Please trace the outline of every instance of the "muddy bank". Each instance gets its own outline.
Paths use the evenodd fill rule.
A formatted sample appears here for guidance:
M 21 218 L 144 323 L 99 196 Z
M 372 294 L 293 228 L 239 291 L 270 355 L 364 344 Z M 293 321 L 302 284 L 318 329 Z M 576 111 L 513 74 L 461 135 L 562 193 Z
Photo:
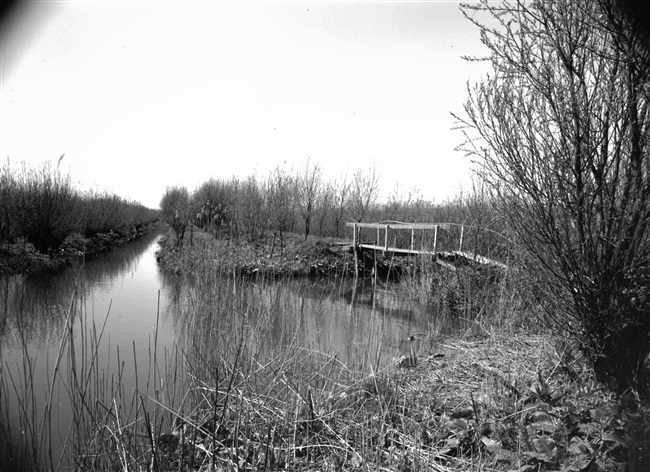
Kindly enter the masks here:
M 157 259 L 161 268 L 167 272 L 178 274 L 192 271 L 207 258 L 218 264 L 227 272 L 248 276 L 262 275 L 275 277 L 294 276 L 324 276 L 354 272 L 354 257 L 344 240 L 332 238 L 319 238 L 309 237 L 306 241 L 302 235 L 294 234 L 284 235 L 282 246 L 278 237 L 274 242 L 271 234 L 255 242 L 218 240 L 204 232 L 196 229 L 186 235 L 183 247 L 179 248 L 171 232 L 161 238 Z
M 23 273 L 34 273 L 59 270 L 68 265 L 74 260 L 83 256 L 110 250 L 132 241 L 153 230 L 159 228 L 159 223 L 155 222 L 148 225 L 139 225 L 125 232 L 119 232 L 111 231 L 107 233 L 100 233 L 88 238 L 78 233 L 73 234 L 66 239 L 61 247 L 59 253 L 52 255 L 43 254 L 37 251 L 29 242 L 19 241 L 9 244 L 5 243 L 0 246 L 0 274 Z
M 328 238 L 311 236 L 306 240 L 302 234 L 290 233 L 284 235 L 282 245 L 278 237 L 274 239 L 271 233 L 253 242 L 244 240 L 232 241 L 217 239 L 195 227 L 192 232 L 188 231 L 182 248 L 178 248 L 173 232 L 169 231 L 159 242 L 160 248 L 157 254 L 158 263 L 163 270 L 170 273 L 180 274 L 184 271 L 193 271 L 201 260 L 207 257 L 217 263 L 227 272 L 248 276 L 262 275 L 275 277 L 294 276 L 311 276 L 354 275 L 355 263 L 350 241 L 339 238 Z M 405 257 L 385 257 L 381 251 L 377 251 L 376 258 L 367 251 L 363 251 L 359 254 L 358 269 L 360 276 L 371 276 L 376 272 L 378 277 L 383 280 L 397 280 L 404 274 L 414 269 L 415 258 Z

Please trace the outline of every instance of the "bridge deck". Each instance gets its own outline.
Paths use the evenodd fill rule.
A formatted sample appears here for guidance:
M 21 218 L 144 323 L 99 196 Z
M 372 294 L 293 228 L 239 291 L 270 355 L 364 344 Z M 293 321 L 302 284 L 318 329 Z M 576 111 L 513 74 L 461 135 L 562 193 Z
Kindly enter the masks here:
M 498 261 L 486 257 L 478 254 L 462 251 L 437 251 L 410 249 L 380 246 L 373 244 L 367 244 L 361 243 L 357 245 L 360 249 L 381 251 L 384 255 L 391 256 L 405 257 L 423 255 L 428 255 L 434 257 L 442 265 L 448 266 L 450 264 L 444 259 L 462 258 L 468 262 L 494 266 L 502 269 L 506 269 L 507 265 Z
M 421 255 L 432 256 L 441 265 L 453 267 L 454 263 L 469 263 L 487 265 L 503 269 L 507 268 L 506 264 L 472 252 L 462 251 L 466 225 L 451 223 L 405 223 L 393 221 L 386 221 L 377 223 L 346 223 L 346 227 L 352 227 L 353 234 L 352 250 L 356 253 L 363 250 L 370 251 L 381 251 L 384 255 L 403 256 L 409 257 Z M 438 251 L 438 238 L 440 229 L 448 234 L 454 231 L 458 233 L 458 251 Z M 397 247 L 396 245 L 391 246 L 389 242 L 389 232 L 406 231 L 410 231 L 410 248 Z M 422 234 L 420 247 L 424 247 L 424 232 L 432 231 L 433 241 L 432 248 L 422 249 L 416 249 L 416 231 Z M 359 230 L 363 228 L 376 230 L 376 239 L 372 242 L 361 242 Z M 384 244 L 379 244 L 380 240 Z M 394 245 L 397 240 L 396 236 Z

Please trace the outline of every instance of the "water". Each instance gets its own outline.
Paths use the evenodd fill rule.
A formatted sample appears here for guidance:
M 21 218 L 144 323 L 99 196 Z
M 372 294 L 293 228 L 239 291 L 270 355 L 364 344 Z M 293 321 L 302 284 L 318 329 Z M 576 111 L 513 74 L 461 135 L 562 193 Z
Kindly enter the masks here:
M 159 234 L 151 234 L 123 247 L 89 258 L 83 266 L 75 265 L 59 273 L 34 276 L 16 275 L 0 278 L 0 359 L 3 371 L 0 406 L 7 411 L 0 418 L 0 429 L 11 434 L 10 441 L 15 444 L 19 438 L 30 435 L 30 423 L 20 419 L 27 413 L 35 424 L 46 409 L 46 398 L 52 398 L 52 439 L 44 441 L 38 433 L 39 448 L 50 450 L 53 464 L 65 468 L 71 457 L 62 448 L 69 439 L 75 411 L 65 382 L 52 382 L 53 377 L 69 379 L 72 373 L 82 379 L 92 377 L 87 366 L 91 365 L 106 378 L 119 376 L 121 389 L 118 393 L 125 405 L 158 397 L 158 378 L 151 373 L 154 357 L 169 359 L 176 353 L 230 342 L 224 335 L 224 307 L 209 307 L 211 297 L 205 295 L 205 283 L 199 288 L 183 286 L 176 278 L 160 273 L 155 258 Z M 248 341 L 260 357 L 284 344 L 296 343 L 308 349 L 338 358 L 352 369 L 362 369 L 370 362 L 385 366 L 397 356 L 408 353 L 408 335 L 415 333 L 428 333 L 439 324 L 424 308 L 404 297 L 395 286 L 377 288 L 365 283 L 354 284 L 352 280 L 295 279 L 281 281 L 235 280 L 224 276 L 207 285 L 229 296 L 219 295 L 224 304 L 231 303 L 235 319 L 257 327 Z M 70 361 L 70 351 L 61 350 L 67 335 L 72 337 L 77 361 Z M 107 381 L 94 387 L 95 393 L 104 394 L 111 384 Z M 82 358 L 89 352 L 97 352 L 97 358 Z M 423 350 L 436 350 L 437 346 L 419 346 Z
M 61 272 L 42 275 L 12 275 L 0 279 L 0 359 L 2 363 L 4 391 L 9 393 L 2 399 L 8 406 L 8 415 L 2 418 L 2 426 L 10 432 L 13 444 L 25 437 L 34 436 L 30 429 L 40 427 L 21 420 L 26 414 L 39 420 L 46 409 L 46 398 L 51 397 L 53 414 L 52 425 L 54 436 L 51 443 L 46 440 L 46 447 L 52 449 L 52 460 L 55 465 L 60 462 L 72 421 L 73 406 L 69 395 L 59 382 L 52 390 L 54 376 L 65 380 L 71 373 L 69 358 L 61 347 L 70 326 L 74 326 L 73 334 L 75 350 L 81 355 L 80 330 L 95 331 L 97 350 L 101 355 L 96 362 L 110 371 L 111 358 L 115 359 L 119 348 L 129 358 L 147 359 L 156 324 L 159 306 L 158 295 L 162 283 L 155 259 L 157 234 L 149 234 L 126 246 L 89 258 L 82 267 L 80 262 Z M 124 385 L 126 391 L 132 390 L 136 383 L 133 362 L 125 362 Z M 174 341 L 173 331 L 162 324 L 158 330 L 158 340 L 162 346 L 171 346 Z M 165 297 L 160 295 L 160 309 L 165 310 Z M 139 373 L 140 382 L 146 383 L 146 372 Z M 80 359 L 78 364 L 87 363 L 89 359 Z

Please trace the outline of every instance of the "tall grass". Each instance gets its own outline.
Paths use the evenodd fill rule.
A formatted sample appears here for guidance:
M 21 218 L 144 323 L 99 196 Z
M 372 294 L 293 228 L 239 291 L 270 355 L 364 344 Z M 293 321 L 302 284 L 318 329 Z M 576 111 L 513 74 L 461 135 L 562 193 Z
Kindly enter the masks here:
M 16 307 L 15 317 L 7 320 L 7 308 L 11 311 L 15 307 L 5 307 L 3 336 L 21 352 L 8 358 L 0 350 L 0 470 L 111 470 L 139 463 L 151 448 L 151 441 L 143 441 L 141 434 L 148 428 L 157 436 L 161 428 L 169 429 L 161 419 L 155 401 L 174 406 L 176 392 L 159 379 L 169 379 L 171 385 L 181 385 L 175 379 L 175 372 L 168 370 L 181 364 L 176 353 L 157 353 L 157 339 L 153 339 L 149 349 L 149 359 L 136 359 L 135 349 L 108 345 L 104 335 L 104 328 L 111 309 L 103 319 L 95 320 L 85 298 L 88 289 L 81 270 L 67 305 L 51 316 L 61 321 L 52 336 L 38 342 L 54 344 L 46 359 L 39 359 L 34 355 L 31 322 L 32 314 L 27 307 Z M 130 389 L 124 372 L 135 368 L 135 388 Z M 149 374 L 145 383 L 139 384 L 138 368 Z M 71 405 L 71 417 L 66 417 L 67 410 L 61 410 L 59 405 Z
M 106 345 L 105 319 L 94 320 L 89 314 L 82 275 L 68 305 L 60 314 L 59 340 L 44 374 L 29 349 L 28 333 L 18 330 L 23 352 L 21 364 L 13 367 L 3 358 L 0 363 L 2 466 L 6 469 L 48 470 L 68 467 L 78 470 L 175 470 L 190 467 L 206 470 L 211 466 L 225 469 L 279 467 L 283 464 L 300 464 L 307 468 L 312 462 L 360 460 L 370 445 L 355 444 L 365 432 L 358 424 L 343 435 L 334 422 L 367 402 L 366 396 L 377 396 L 375 384 L 382 381 L 379 348 L 363 349 L 370 339 L 359 339 L 359 350 L 355 353 L 363 367 L 355 370 L 305 332 L 310 329 L 298 314 L 297 297 L 287 297 L 277 280 L 259 278 L 255 281 L 226 273 L 212 258 L 188 276 L 170 280 L 168 290 L 171 294 L 178 345 L 170 350 L 160 350 L 154 332 L 148 358 L 137 358 L 135 347 Z M 71 402 L 74 411 L 69 424 L 58 417 L 57 404 Z M 35 388 L 38 375 L 48 375 L 47 386 L 43 393 Z M 128 370 L 135 370 L 136 384 L 132 387 L 126 379 Z M 370 325 L 366 337 L 374 337 L 381 326 Z
M 420 470 L 451 470 L 433 459 L 440 452 L 422 436 L 418 418 L 424 413 L 411 409 L 413 397 L 394 374 L 398 360 L 384 359 L 382 341 L 383 317 L 372 318 L 365 326 L 355 313 L 355 299 L 379 308 L 382 300 L 377 291 L 369 295 L 355 285 L 346 322 L 357 328 L 358 338 L 349 340 L 349 362 L 313 334 L 318 327 L 310 326 L 305 310 L 319 310 L 318 302 L 305 308 L 304 297 L 288 297 L 286 287 L 302 281 L 242 277 L 228 272 L 220 262 L 213 240 L 197 240 L 191 250 L 184 253 L 194 270 L 163 278 L 172 311 L 158 313 L 157 327 L 165 316 L 172 316 L 177 345 L 169 350 L 160 349 L 155 331 L 146 358 L 137 357 L 134 346 L 111 346 L 104 331 L 105 319 L 94 320 L 89 315 L 82 282 L 62 316 L 61 337 L 54 358 L 49 360 L 47 392 L 35 392 L 33 379 L 38 373 L 26 345 L 19 375 L 3 360 L 0 367 L 0 397 L 20 397 L 18 429 L 7 429 L 4 419 L 12 415 L 2 409 L 1 433 L 11 446 L 4 455 L 6 468 L 15 467 L 20 459 L 35 469 L 53 469 L 67 465 L 76 470 L 294 470 L 382 468 L 395 470 L 419 464 Z M 69 425 L 61 430 L 55 405 L 68 400 L 75 411 Z M 341 285 L 323 283 L 324 290 L 344 290 Z M 127 382 L 128 370 L 135 371 L 135 386 Z
M 421 255 L 403 263 L 404 269 L 400 277 L 401 285 L 412 297 L 428 307 L 439 316 L 467 320 L 476 327 L 485 326 L 506 328 L 521 328 L 538 329 L 538 320 L 532 315 L 534 308 L 527 298 L 529 293 L 525 274 L 519 268 L 515 245 L 504 235 L 489 227 L 465 226 L 462 236 L 463 243 L 460 247 L 460 225 L 452 225 L 449 230 L 438 230 L 435 246 L 438 252 L 462 250 L 470 258 L 464 263 L 446 264 L 441 256 Z M 432 234 L 422 235 L 418 248 L 432 251 L 434 246 Z M 403 240 L 401 247 L 407 247 Z M 477 257 L 477 261 L 472 260 L 473 255 Z
M 282 290 L 269 290 L 269 285 L 282 286 L 292 282 L 258 278 L 253 282 L 224 272 L 215 259 L 203 259 L 213 261 L 203 265 L 187 277 L 190 283 L 178 285 L 173 302 L 179 309 L 177 332 L 188 353 L 194 398 L 177 411 L 175 450 L 166 452 L 165 458 L 181 468 L 189 464 L 202 469 L 230 470 L 303 469 L 357 467 L 364 463 L 399 466 L 404 457 L 384 457 L 384 439 L 390 418 L 398 418 L 407 401 L 385 374 L 386 363 L 381 358 L 381 342 L 372 344 L 382 325 L 367 325 L 364 339 L 359 339 L 359 367 L 353 367 L 328 349 L 320 349 L 300 313 L 300 308 L 288 306 L 297 300 L 286 296 Z

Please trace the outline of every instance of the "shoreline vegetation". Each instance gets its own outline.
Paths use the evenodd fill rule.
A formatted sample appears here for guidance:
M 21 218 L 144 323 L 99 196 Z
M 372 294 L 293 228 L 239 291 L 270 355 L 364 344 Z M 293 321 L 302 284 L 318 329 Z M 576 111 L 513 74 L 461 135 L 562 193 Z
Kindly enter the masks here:
M 21 395 L 23 436 L 0 427 L 0 465 L 8 470 L 56 470 L 62 462 L 46 446 L 53 434 L 51 392 L 66 391 L 76 412 L 66 440 L 65 461 L 75 470 L 239 470 L 365 471 L 634 472 L 650 469 L 650 412 L 648 400 L 633 390 L 615 391 L 597 380 L 593 368 L 576 343 L 549 328 L 531 297 L 529 273 L 514 269 L 497 278 L 468 268 L 451 271 L 424 258 L 399 262 L 399 279 L 375 279 L 376 285 L 392 284 L 427 307 L 433 317 L 463 319 L 465 327 L 453 333 L 407 333 L 410 353 L 394 359 L 383 359 L 381 349 L 363 349 L 353 368 L 331 353 L 318 351 L 297 333 L 300 322 L 288 308 L 281 290 L 265 290 L 280 280 L 320 279 L 355 283 L 353 256 L 341 232 L 354 207 L 292 204 L 296 181 L 304 188 L 314 168 L 307 167 L 304 176 L 293 179 L 279 167 L 263 186 L 255 180 L 209 181 L 191 196 L 185 189 L 171 188 L 162 212 L 171 229 L 159 240 L 158 265 L 175 280 L 169 299 L 176 307 L 177 347 L 161 353 L 153 336 L 148 365 L 133 367 L 149 371 L 147 384 L 125 393 L 120 375 L 107 375 L 113 367 L 97 364 L 102 334 L 88 319 L 82 298 L 72 299 L 47 402 L 42 412 L 30 387 L 31 365 L 27 354 L 22 378 L 11 378 L 0 364 L 0 396 Z M 34 204 L 38 211 L 13 220 L 0 218 L 3 248 L 32 248 L 37 258 L 57 260 L 60 254 L 75 254 L 94 245 L 80 233 L 109 245 L 130 232 L 139 217 L 151 222 L 157 214 L 113 196 L 85 196 L 71 190 L 66 178 L 49 168 L 41 174 L 2 172 L 11 191 L 1 195 L 12 209 L 29 200 L 68 202 L 57 211 L 42 213 L 49 206 Z M 482 254 L 511 258 L 507 226 L 490 205 L 488 197 L 479 193 L 441 204 L 397 200 L 383 206 L 364 200 L 358 208 L 364 219 L 393 220 L 398 213 L 411 221 L 455 221 L 476 228 L 476 234 L 465 232 L 465 244 Z M 90 215 L 121 215 L 122 224 L 103 229 Z M 453 246 L 458 235 L 440 234 L 436 244 Z M 376 326 L 355 343 L 368 347 Z M 86 219 L 65 219 L 73 207 Z M 31 221 L 57 223 L 38 231 Z M 118 370 L 126 365 L 118 350 Z M 264 343 L 265 338 L 279 336 L 279 341 Z M 74 367 L 63 376 L 62 365 Z M 362 276 L 372 275 L 368 266 Z
M 299 470 L 500 471 L 532 472 L 537 471 L 642 471 L 650 465 L 650 436 L 647 429 L 650 413 L 647 402 L 630 391 L 618 395 L 597 381 L 587 361 L 571 343 L 547 332 L 541 325 L 523 321 L 524 311 L 490 319 L 478 316 L 468 330 L 451 335 L 424 333 L 425 339 L 412 338 L 415 347 L 436 341 L 443 353 L 414 347 L 410 355 L 394 359 L 384 368 L 372 359 L 364 372 L 353 372 L 333 358 L 319 359 L 320 353 L 297 354 L 291 349 L 267 363 L 247 366 L 246 343 L 242 343 L 210 380 L 197 381 L 192 388 L 207 392 L 190 410 L 171 410 L 170 428 L 160 434 L 152 447 L 161 470 Z M 332 274 L 334 270 L 353 270 L 352 254 L 337 251 L 343 241 L 286 235 L 286 257 L 270 256 L 270 238 L 237 247 L 194 228 L 182 247 L 177 244 L 172 231 L 161 239 L 157 258 L 162 269 L 182 279 L 208 280 L 217 273 L 266 278 Z M 442 288 L 446 276 L 439 274 L 436 283 Z M 501 299 L 512 297 L 512 293 L 500 293 Z
M 218 265 L 223 273 L 248 277 L 259 276 L 274 278 L 312 276 L 333 276 L 353 273 L 354 263 L 348 242 L 341 238 L 304 237 L 293 233 L 284 235 L 284 247 L 282 252 L 272 250 L 272 236 L 262 237 L 251 242 L 246 240 L 234 242 L 215 238 L 211 235 L 197 228 L 192 228 L 184 246 L 179 246 L 172 232 L 168 231 L 159 241 L 159 250 L 156 256 L 160 267 L 167 272 L 178 275 L 192 273 L 200 269 L 199 265 L 204 264 L 206 260 Z
M 61 269 L 80 256 L 107 250 L 137 238 L 149 230 L 150 226 L 159 220 L 159 211 L 147 208 L 140 204 L 106 192 L 84 191 L 76 188 L 68 175 L 64 174 L 50 162 L 46 162 L 39 167 L 30 167 L 24 164 L 16 170 L 8 162 L 0 170 L 0 274 L 19 273 L 31 273 Z
M 22 240 L 4 244 L 0 249 L 0 275 L 8 275 L 17 273 L 28 274 L 60 270 L 82 257 L 104 252 L 131 242 L 161 226 L 158 222 L 151 222 L 144 225 L 139 225 L 128 230 L 116 231 L 109 231 L 105 233 L 99 233 L 87 238 L 79 233 L 69 235 L 61 245 L 59 254 L 44 254 L 37 251 L 32 245 Z

